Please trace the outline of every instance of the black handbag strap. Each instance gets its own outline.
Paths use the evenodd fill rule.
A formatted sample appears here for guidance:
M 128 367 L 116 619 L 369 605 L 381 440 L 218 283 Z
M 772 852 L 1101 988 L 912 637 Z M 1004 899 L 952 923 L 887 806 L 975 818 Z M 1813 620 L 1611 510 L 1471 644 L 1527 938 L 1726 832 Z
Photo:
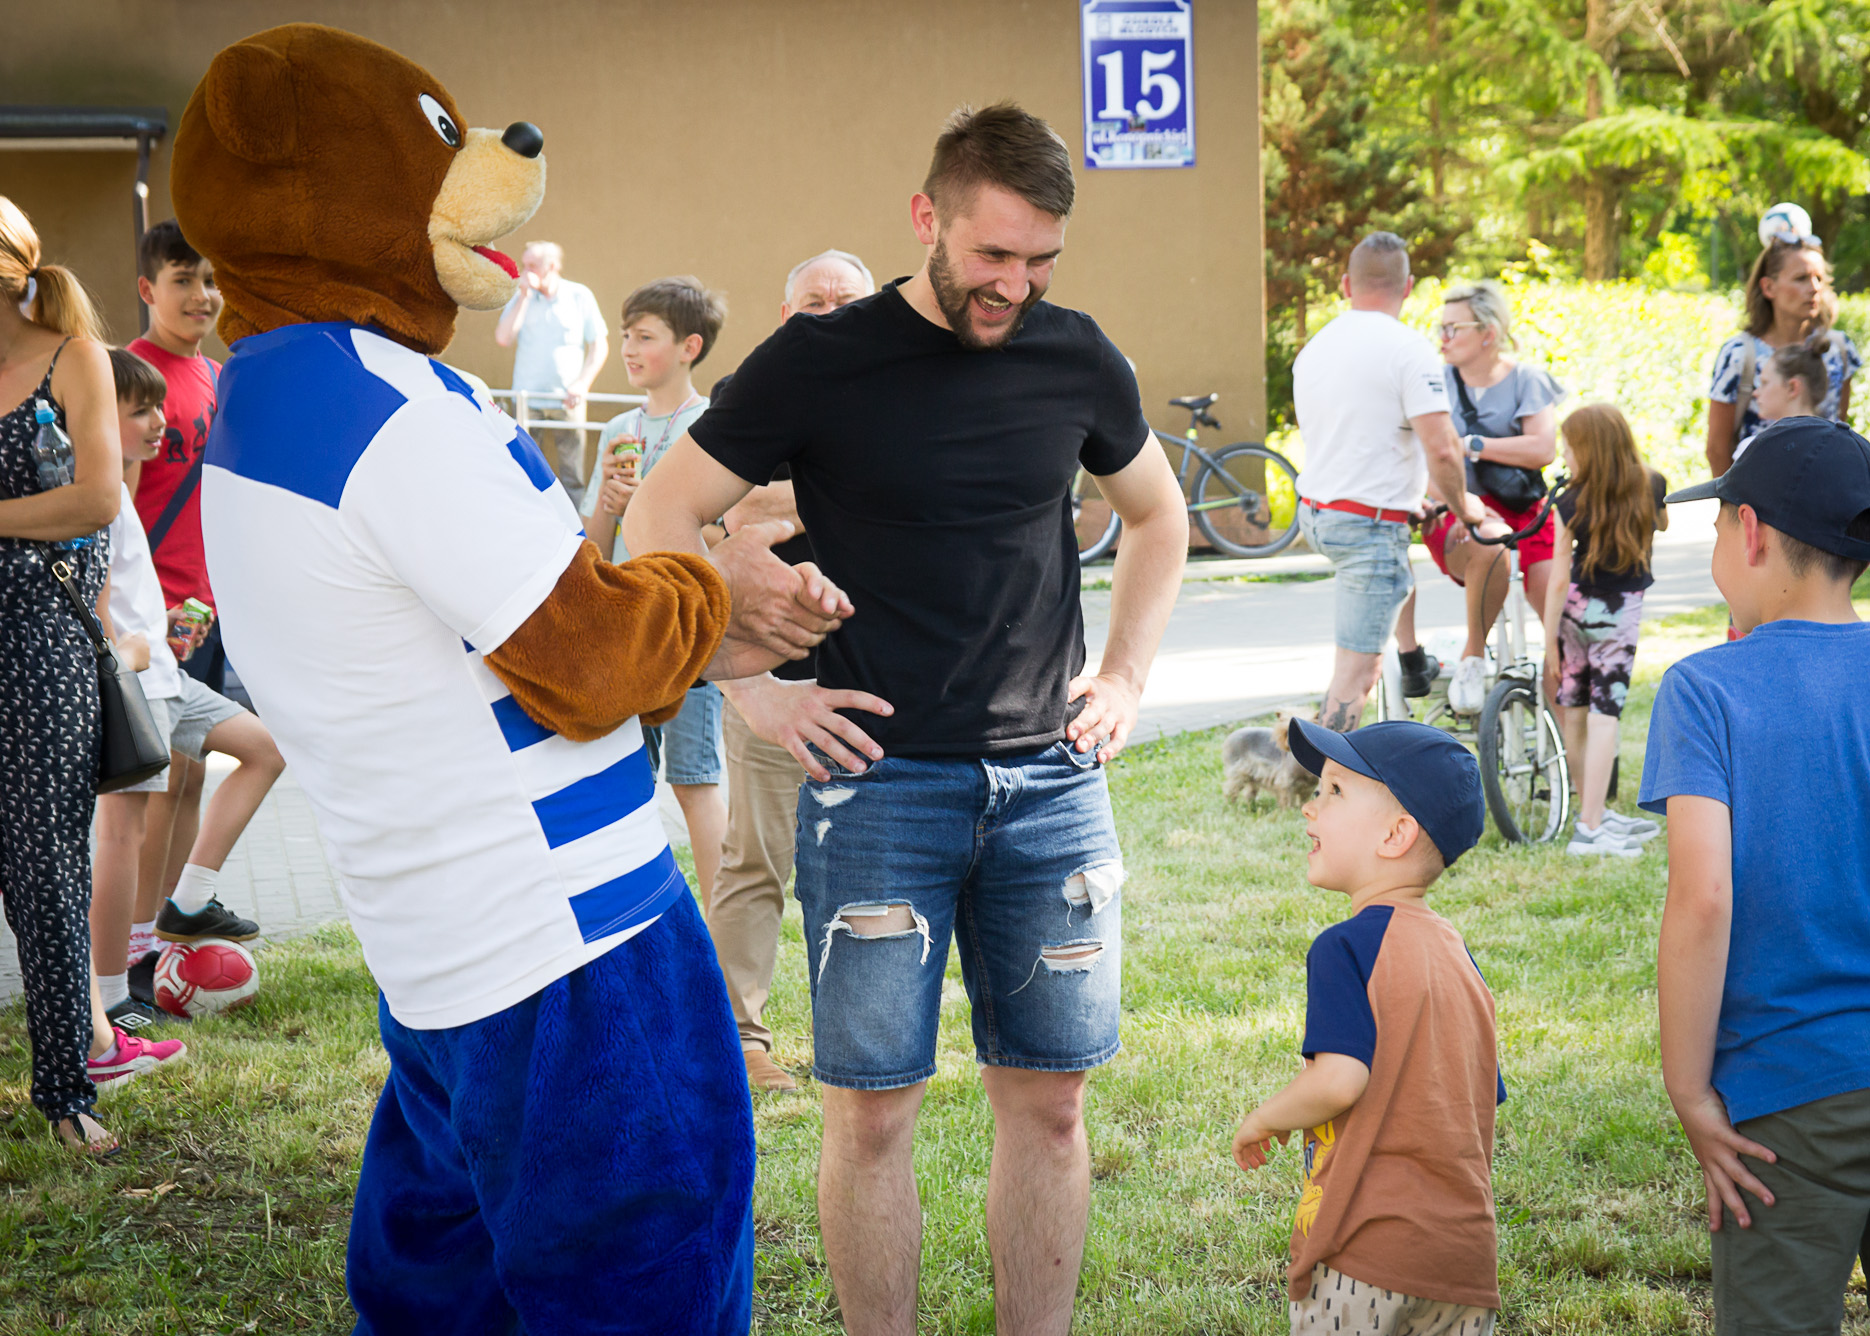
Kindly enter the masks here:
M 1458 369 L 1450 365 L 1448 369 L 1453 381 L 1466 423 L 1474 434 L 1479 434 L 1480 422 L 1477 411 Z
M 160 546 L 188 501 L 198 488 L 204 465 L 206 445 L 204 441 L 202 446 L 147 534 L 148 543 L 152 554 Z M 216 409 L 218 412 L 218 370 L 213 360 L 204 358 L 209 369 L 211 384 L 216 396 Z
M 53 560 L 51 568 L 54 579 L 61 587 L 91 642 L 96 656 L 101 660 L 114 657 L 114 650 L 104 633 L 94 610 L 86 601 L 77 586 L 69 558 L 61 556 Z

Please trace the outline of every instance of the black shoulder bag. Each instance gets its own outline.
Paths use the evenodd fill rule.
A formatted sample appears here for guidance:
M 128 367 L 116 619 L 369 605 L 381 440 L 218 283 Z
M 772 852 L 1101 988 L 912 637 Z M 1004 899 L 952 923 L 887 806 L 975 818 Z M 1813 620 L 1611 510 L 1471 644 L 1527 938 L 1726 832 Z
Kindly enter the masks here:
M 53 559 L 52 572 L 92 642 L 97 664 L 101 740 L 96 792 L 109 793 L 160 774 L 170 764 L 168 743 L 156 726 L 135 671 L 118 659 L 96 616 L 78 588 L 70 560 L 63 556 Z
M 1524 511 L 1536 505 L 1546 494 L 1547 486 L 1540 470 L 1469 457 L 1467 461 L 1468 484 L 1471 491 L 1491 496 L 1510 509 Z M 1450 365 L 1448 369 L 1456 389 L 1466 423 L 1478 429 L 1480 419 L 1467 388 L 1458 371 Z

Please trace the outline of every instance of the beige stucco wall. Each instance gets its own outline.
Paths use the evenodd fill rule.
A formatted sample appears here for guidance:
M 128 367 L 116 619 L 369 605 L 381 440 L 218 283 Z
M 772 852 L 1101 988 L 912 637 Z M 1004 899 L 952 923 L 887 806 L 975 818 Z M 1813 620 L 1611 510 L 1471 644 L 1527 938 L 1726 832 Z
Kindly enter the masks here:
M 565 245 L 568 275 L 592 286 L 612 320 L 633 285 L 689 271 L 727 293 L 731 314 L 721 341 L 696 377 L 703 386 L 732 368 L 776 323 L 782 278 L 796 260 L 832 245 L 860 253 L 881 279 L 911 272 L 922 260 L 907 215 L 941 119 L 958 103 L 1012 97 L 1053 123 L 1081 157 L 1078 4 L 1061 0 L 690 0 L 684 4 L 540 0 L 530 3 L 305 0 L 290 6 L 263 0 L 79 0 L 11 8 L 0 53 L 0 101 L 168 106 L 173 126 L 208 60 L 219 47 L 277 21 L 326 21 L 387 43 L 425 65 L 450 89 L 470 124 L 499 127 L 523 118 L 543 128 L 550 171 L 546 203 L 517 240 L 548 237 Z M 1227 439 L 1260 436 L 1264 422 L 1256 6 L 1248 0 L 1198 0 L 1194 23 L 1198 166 L 1170 171 L 1079 171 L 1079 200 L 1051 293 L 1057 302 L 1090 311 L 1139 367 L 1146 407 L 1157 426 L 1181 426 L 1168 396 L 1220 390 Z M 134 154 L 7 151 L 0 140 L 0 188 L 31 215 L 51 257 L 71 263 L 98 295 L 118 338 L 137 330 L 129 203 Z M 449 359 L 503 386 L 512 362 L 492 341 L 493 315 L 464 313 Z M 169 216 L 166 144 L 152 166 L 151 219 Z M 628 391 L 614 356 L 595 388 Z

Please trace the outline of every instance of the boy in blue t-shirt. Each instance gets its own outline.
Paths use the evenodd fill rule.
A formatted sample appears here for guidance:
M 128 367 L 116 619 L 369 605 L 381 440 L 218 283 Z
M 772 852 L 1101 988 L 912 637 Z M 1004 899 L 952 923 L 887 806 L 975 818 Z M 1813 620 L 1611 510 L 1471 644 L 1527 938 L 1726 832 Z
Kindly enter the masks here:
M 1743 638 L 1696 653 L 1669 669 L 1654 705 L 1640 804 L 1669 816 L 1669 881 L 1657 964 L 1662 1058 L 1667 1090 L 1703 1171 L 1710 1228 L 1717 1332 L 1837 1332 L 1854 1258 L 1870 1252 L 1870 819 L 1870 630 L 1853 611 L 1850 588 L 1870 563 L 1870 442 L 1838 424 L 1810 417 L 1785 419 L 1761 432 L 1745 455 L 1720 479 L 1672 494 L 1669 503 L 1713 496 L 1722 501 L 1711 567 Z

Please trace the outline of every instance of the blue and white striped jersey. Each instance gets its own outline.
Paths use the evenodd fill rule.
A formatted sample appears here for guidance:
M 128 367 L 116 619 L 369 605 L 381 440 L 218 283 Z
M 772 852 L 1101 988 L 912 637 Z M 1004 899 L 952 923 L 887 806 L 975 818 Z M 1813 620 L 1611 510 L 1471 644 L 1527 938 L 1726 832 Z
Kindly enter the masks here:
M 665 840 L 636 720 L 591 743 L 558 737 L 529 718 L 483 662 L 548 597 L 582 541 L 575 512 L 531 438 L 447 367 L 357 325 L 296 324 L 239 341 L 225 368 L 202 481 L 205 548 L 229 654 L 312 806 L 362 949 L 396 1020 L 415 1029 L 460 1026 L 507 1008 L 646 927 L 686 886 Z

